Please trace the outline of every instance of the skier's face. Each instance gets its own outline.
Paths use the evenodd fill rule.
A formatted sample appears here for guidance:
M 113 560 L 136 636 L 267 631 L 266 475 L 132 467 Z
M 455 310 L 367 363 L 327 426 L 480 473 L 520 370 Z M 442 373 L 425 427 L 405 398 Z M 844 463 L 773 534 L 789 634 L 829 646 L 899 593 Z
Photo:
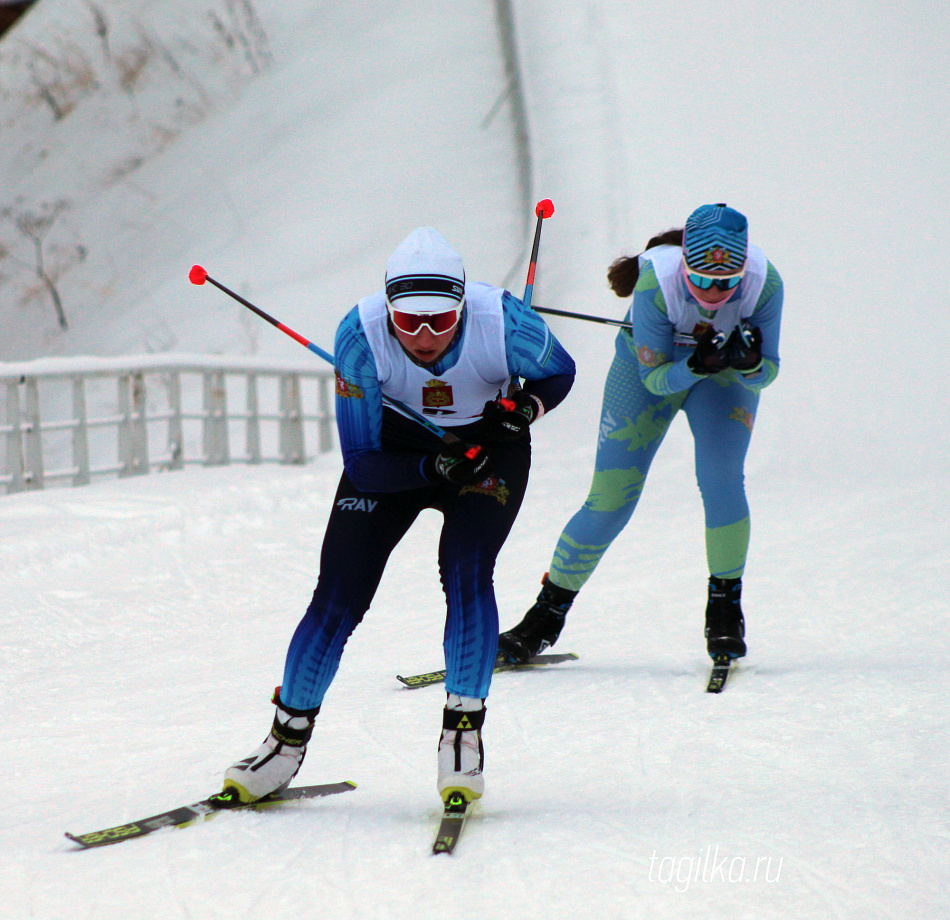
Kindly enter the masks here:
M 416 360 L 421 364 L 430 365 L 438 362 L 451 345 L 456 332 L 456 327 L 440 334 L 432 333 L 428 326 L 422 326 L 418 332 L 413 335 L 394 327 L 395 334 L 402 347 Z
M 691 282 L 687 274 L 684 269 L 683 275 L 686 285 L 692 296 L 704 306 L 707 310 L 715 310 L 731 298 L 738 289 L 738 287 L 725 290 L 721 290 L 714 286 L 705 290 L 701 289 Z

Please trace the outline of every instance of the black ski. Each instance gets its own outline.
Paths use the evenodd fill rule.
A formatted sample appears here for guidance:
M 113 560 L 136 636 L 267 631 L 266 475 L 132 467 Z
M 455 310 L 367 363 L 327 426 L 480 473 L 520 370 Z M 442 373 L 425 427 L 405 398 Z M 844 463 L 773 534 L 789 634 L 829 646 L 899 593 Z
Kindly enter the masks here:
M 711 693 L 720 693 L 724 688 L 728 678 L 733 659 L 726 655 L 718 655 L 713 658 L 713 663 L 706 692 Z
M 523 663 L 516 664 L 507 661 L 500 657 L 496 663 L 494 673 L 513 670 L 529 670 L 566 661 L 577 660 L 579 656 L 574 653 L 553 653 L 539 655 Z M 444 669 L 423 674 L 408 676 L 397 675 L 397 679 L 407 687 L 414 688 L 429 686 L 440 683 L 445 679 L 446 673 Z
M 451 854 L 459 840 L 466 821 L 471 811 L 471 805 L 461 792 L 452 792 L 445 803 L 437 835 L 432 850 L 432 854 Z
M 356 788 L 356 784 L 349 781 L 339 783 L 292 787 L 249 804 L 241 803 L 233 790 L 216 794 L 191 805 L 177 808 L 136 822 L 79 835 L 66 832 L 65 836 L 85 848 L 103 846 L 143 836 L 165 827 L 185 827 L 200 818 L 209 818 L 222 811 L 244 809 L 258 810 L 295 800 L 327 796 L 350 791 Z

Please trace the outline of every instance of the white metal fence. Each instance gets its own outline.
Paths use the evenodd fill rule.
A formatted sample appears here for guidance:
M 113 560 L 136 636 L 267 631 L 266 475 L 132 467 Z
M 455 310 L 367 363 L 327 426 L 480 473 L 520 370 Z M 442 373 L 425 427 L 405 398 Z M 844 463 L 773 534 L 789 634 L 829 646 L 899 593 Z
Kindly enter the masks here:
M 264 463 L 301 464 L 318 453 L 333 450 L 332 370 L 262 361 L 192 357 L 150 356 L 120 359 L 70 358 L 0 365 L 1 434 L 6 446 L 0 458 L 0 482 L 8 493 L 59 485 L 83 485 L 102 478 L 142 475 L 157 470 L 179 470 L 188 465 L 214 466 L 235 463 Z

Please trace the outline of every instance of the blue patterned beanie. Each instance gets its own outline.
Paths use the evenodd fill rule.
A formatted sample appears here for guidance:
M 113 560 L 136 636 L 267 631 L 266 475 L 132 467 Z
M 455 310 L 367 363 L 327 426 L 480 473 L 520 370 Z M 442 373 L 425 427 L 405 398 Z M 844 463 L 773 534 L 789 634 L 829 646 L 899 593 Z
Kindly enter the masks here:
M 739 271 L 745 264 L 748 242 L 748 222 L 744 215 L 722 203 L 699 206 L 688 218 L 685 225 L 683 249 L 686 265 L 698 271 L 714 271 L 718 270 Z

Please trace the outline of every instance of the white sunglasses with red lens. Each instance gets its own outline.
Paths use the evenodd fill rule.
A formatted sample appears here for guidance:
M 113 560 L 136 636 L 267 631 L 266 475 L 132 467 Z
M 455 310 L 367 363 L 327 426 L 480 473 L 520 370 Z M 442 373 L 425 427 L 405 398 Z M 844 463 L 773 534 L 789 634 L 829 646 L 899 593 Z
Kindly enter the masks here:
M 441 335 L 454 329 L 460 320 L 462 304 L 461 302 L 457 307 L 450 310 L 427 314 L 419 314 L 402 311 L 389 305 L 389 313 L 395 328 L 408 335 L 415 336 L 425 327 L 434 335 Z

